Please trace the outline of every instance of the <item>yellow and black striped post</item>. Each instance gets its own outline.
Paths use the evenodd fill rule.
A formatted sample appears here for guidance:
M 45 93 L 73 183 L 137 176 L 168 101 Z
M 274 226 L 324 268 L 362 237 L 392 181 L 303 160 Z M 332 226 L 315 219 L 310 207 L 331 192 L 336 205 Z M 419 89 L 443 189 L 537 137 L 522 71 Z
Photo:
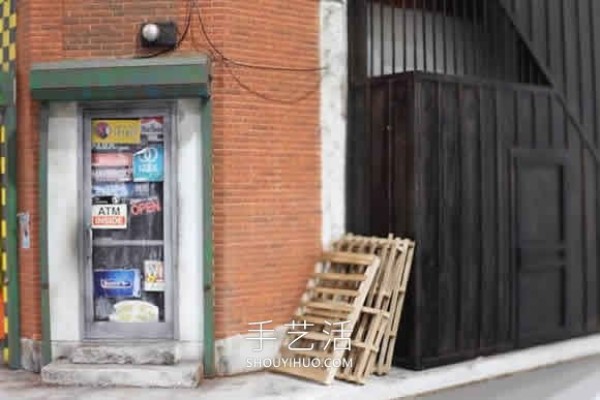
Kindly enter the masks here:
M 0 232 L 2 245 L 1 254 L 1 272 L 2 282 L 0 282 L 2 288 L 3 314 L 3 321 L 2 325 L 3 333 L 3 362 L 9 363 L 9 355 L 8 341 L 9 329 L 8 306 L 8 287 L 5 279 L 8 275 L 8 260 L 6 248 L 7 238 L 7 230 L 6 209 L 7 201 L 6 174 L 7 170 L 6 165 L 6 138 L 4 124 L 0 128 L 0 171 L 2 186 L 0 190 L 2 216 Z
M 10 359 L 9 342 L 10 327 L 9 322 L 9 289 L 8 285 L 9 269 L 9 243 L 14 241 L 9 241 L 8 212 L 8 190 L 9 180 L 8 167 L 9 161 L 6 157 L 10 156 L 7 144 L 7 121 L 4 117 L 0 130 L 0 222 L 0 264 L 1 276 L 0 286 L 2 293 L 3 311 L 1 327 L 2 331 L 2 355 L 4 363 L 8 363 Z M 0 8 L 1 16 L 0 33 L 2 40 L 2 50 L 0 54 L 0 62 L 2 75 L 9 76 L 14 76 L 16 53 L 16 27 L 17 23 L 16 10 L 16 0 L 0 0 Z M 8 93 L 4 93 L 6 105 L 14 113 L 15 106 L 13 96 L 7 97 Z M 12 122 L 14 126 L 14 117 Z

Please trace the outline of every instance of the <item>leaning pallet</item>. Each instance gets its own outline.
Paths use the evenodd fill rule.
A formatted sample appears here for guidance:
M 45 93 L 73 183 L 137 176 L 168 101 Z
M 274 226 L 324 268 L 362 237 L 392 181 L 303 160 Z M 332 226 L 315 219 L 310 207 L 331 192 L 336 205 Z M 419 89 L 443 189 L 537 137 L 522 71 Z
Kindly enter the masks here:
M 401 243 L 398 249 L 399 255 L 397 264 L 401 267 L 397 270 L 399 277 L 395 286 L 390 305 L 391 321 L 387 328 L 386 333 L 379 352 L 377 362 L 377 366 L 374 372 L 377 375 L 386 375 L 391 369 L 394 349 L 401 319 L 404 302 L 411 270 L 415 246 L 415 242 L 405 239 Z
M 335 250 L 358 253 L 377 255 L 381 259 L 381 263 L 352 336 L 351 348 L 345 355 L 345 359 L 349 362 L 337 373 L 337 378 L 357 383 L 364 384 L 367 377 L 374 372 L 378 374 L 385 374 L 390 370 L 396 332 L 398 325 L 407 278 L 409 276 L 411 255 L 409 250 L 414 247 L 411 241 L 395 238 L 391 235 L 386 239 L 374 237 L 355 236 L 351 234 L 347 234 L 333 246 Z
M 331 384 L 342 361 L 346 347 L 343 342 L 350 344 L 350 336 L 354 329 L 361 310 L 379 267 L 380 259 L 373 255 L 344 252 L 332 252 L 324 254 L 316 272 L 310 279 L 299 308 L 296 313 L 281 346 L 279 362 L 272 368 L 273 371 L 289 374 L 327 384 Z

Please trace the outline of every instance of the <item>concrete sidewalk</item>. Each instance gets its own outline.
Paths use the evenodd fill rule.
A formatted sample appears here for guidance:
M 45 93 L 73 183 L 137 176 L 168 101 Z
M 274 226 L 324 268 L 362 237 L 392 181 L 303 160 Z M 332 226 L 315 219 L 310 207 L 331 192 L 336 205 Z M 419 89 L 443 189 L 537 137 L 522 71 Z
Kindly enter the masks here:
M 63 387 L 46 386 L 41 383 L 39 376 L 21 371 L 0 370 L 0 400 L 130 400 L 134 399 L 155 400 L 197 400 L 228 400 L 253 399 L 276 400 L 332 400 L 363 399 L 376 400 L 409 397 L 461 385 L 469 385 L 462 388 L 430 395 L 430 399 L 494 399 L 527 400 L 548 399 L 559 400 L 600 399 L 600 350 L 600 335 L 589 337 L 461 363 L 420 372 L 393 369 L 389 375 L 384 377 L 370 377 L 366 385 L 360 386 L 336 380 L 330 387 L 289 377 L 264 372 L 203 381 L 197 389 L 158 389 Z M 511 377 L 474 385 L 474 383 L 507 375 Z M 545 366 L 549 368 L 530 371 Z
M 38 375 L 19 371 L 10 371 L 0 368 L 0 400 L 125 400 L 140 399 L 157 400 L 161 399 L 176 400 L 206 399 L 210 400 L 245 399 L 366 399 L 364 388 L 339 382 L 330 387 L 324 387 L 282 376 L 262 373 L 205 381 L 199 389 L 142 389 L 120 388 L 49 387 L 41 384 Z M 497 399 L 518 400 L 600 400 L 600 357 L 592 357 L 520 374 L 423 396 L 418 399 L 431 400 Z M 385 398 L 393 398 L 392 393 L 387 397 L 379 397 L 375 393 L 368 399 Z M 384 381 L 388 378 L 373 378 L 373 381 Z M 378 386 L 380 382 L 372 382 Z

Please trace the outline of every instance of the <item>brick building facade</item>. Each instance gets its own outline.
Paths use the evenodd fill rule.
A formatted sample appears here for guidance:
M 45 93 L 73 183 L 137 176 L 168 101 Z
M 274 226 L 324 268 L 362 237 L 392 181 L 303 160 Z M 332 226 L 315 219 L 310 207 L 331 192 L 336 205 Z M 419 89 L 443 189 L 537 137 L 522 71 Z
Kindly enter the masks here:
M 46 187 L 40 188 L 44 140 L 40 133 L 50 117 L 50 154 L 52 149 L 53 104 L 80 103 L 77 98 L 55 100 L 33 93 L 32 68 L 49 71 L 68 61 L 72 66 L 87 60 L 100 60 L 108 65 L 114 60 L 135 60 L 139 65 L 169 58 L 181 60 L 207 54 L 210 74 L 208 85 L 211 103 L 212 177 L 211 201 L 212 235 L 196 245 L 202 249 L 203 266 L 212 261 L 213 285 L 204 281 L 205 301 L 214 293 L 214 316 L 202 322 L 205 334 L 214 335 L 213 344 L 247 332 L 249 322 L 272 320 L 274 327 L 283 324 L 294 310 L 322 243 L 321 151 L 320 108 L 319 2 L 307 1 L 286 2 L 276 1 L 246 2 L 222 0 L 80 1 L 45 2 L 38 0 L 17 1 L 16 72 L 16 180 L 18 212 L 30 214 L 31 242 L 29 248 L 18 248 L 21 355 L 23 366 L 35 370 L 50 360 L 42 360 L 40 345 L 45 339 L 45 311 L 50 325 L 57 305 L 52 267 L 49 272 L 48 296 L 45 292 L 44 253 L 52 266 L 56 238 L 52 224 L 59 221 L 49 205 L 48 216 L 44 216 L 46 197 L 54 205 L 58 200 L 51 198 L 57 175 L 48 172 Z M 176 21 L 179 41 L 177 49 L 154 57 L 156 50 L 141 48 L 139 34 L 143 22 Z M 81 226 L 60 240 L 67 246 L 75 246 L 85 230 Z M 185 242 L 185 226 L 197 221 L 180 221 L 175 236 Z M 147 99 L 136 97 L 135 101 L 151 101 L 162 96 L 153 94 Z M 52 343 L 52 358 L 57 358 L 56 346 Z M 222 373 L 233 372 L 219 367 L 215 367 Z M 177 170 L 178 177 L 190 172 Z

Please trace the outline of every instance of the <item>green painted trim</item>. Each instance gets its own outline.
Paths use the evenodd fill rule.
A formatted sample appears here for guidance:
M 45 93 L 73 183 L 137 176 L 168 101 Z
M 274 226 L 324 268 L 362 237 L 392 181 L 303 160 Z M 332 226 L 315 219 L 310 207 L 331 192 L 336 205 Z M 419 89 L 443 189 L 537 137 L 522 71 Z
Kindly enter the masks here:
M 201 125 L 202 183 L 203 223 L 203 280 L 204 302 L 203 329 L 204 374 L 209 377 L 216 375 L 215 350 L 214 302 L 214 277 L 213 238 L 213 210 L 212 195 L 213 191 L 212 136 L 212 101 L 209 97 L 208 99 L 203 100 L 201 114 Z
M 48 179 L 47 172 L 48 155 L 47 144 L 48 139 L 47 118 L 48 109 L 46 104 L 43 104 L 40 111 L 39 148 L 39 165 L 38 169 L 39 177 L 39 253 L 41 285 L 41 303 L 42 325 L 42 366 L 50 363 L 52 359 L 51 346 L 50 313 L 48 268 L 48 233 L 47 228 L 48 216 L 47 201 L 48 197 L 47 192 Z
M 30 74 L 30 88 L 35 100 L 65 101 L 117 100 L 188 97 L 206 97 L 209 93 L 209 81 L 210 65 L 207 57 L 136 59 L 118 60 L 70 61 L 55 63 L 41 63 L 33 65 Z
M 14 71 L 7 74 L 3 74 L 2 91 L 4 95 L 4 101 L 9 105 L 4 115 L 5 135 L 7 156 L 6 209 L 5 216 L 7 223 L 7 233 L 6 246 L 8 269 L 8 307 L 7 314 L 9 321 L 8 343 L 9 353 L 9 368 L 17 369 L 21 367 L 20 313 L 20 302 L 19 271 L 17 241 L 18 234 L 17 219 L 17 185 L 16 181 L 17 171 L 16 120 L 16 108 L 14 104 Z

